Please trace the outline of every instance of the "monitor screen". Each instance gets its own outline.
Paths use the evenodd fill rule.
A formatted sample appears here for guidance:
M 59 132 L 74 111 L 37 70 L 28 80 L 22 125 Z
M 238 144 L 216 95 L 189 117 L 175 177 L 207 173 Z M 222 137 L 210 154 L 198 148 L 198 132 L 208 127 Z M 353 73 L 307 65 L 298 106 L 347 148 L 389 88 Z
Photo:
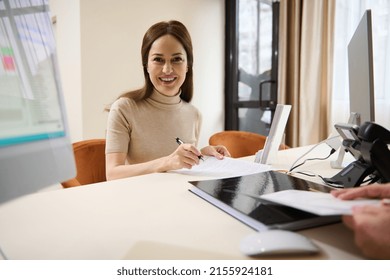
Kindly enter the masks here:
M 367 10 L 364 14 L 353 36 L 348 45 L 348 62 L 349 74 L 350 112 L 357 115 L 357 121 L 352 122 L 359 125 L 367 121 L 375 122 L 375 118 L 374 101 L 375 103 L 374 92 L 373 55 L 372 28 L 371 10 Z
M 56 53 L 55 42 L 48 5 L 48 0 L 22 1 L 0 0 L 0 150 L 0 203 L 34 192 L 49 185 L 64 181 L 75 176 L 75 166 L 72 147 L 70 141 L 56 60 Z

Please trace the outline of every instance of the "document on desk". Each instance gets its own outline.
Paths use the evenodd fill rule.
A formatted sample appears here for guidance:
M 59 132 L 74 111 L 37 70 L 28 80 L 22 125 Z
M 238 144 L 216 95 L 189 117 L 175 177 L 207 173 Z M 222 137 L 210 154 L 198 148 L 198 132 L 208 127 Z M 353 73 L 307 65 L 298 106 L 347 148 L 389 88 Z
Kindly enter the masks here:
M 345 200 L 338 199 L 329 193 L 326 193 L 314 191 L 292 190 L 285 190 L 283 191 L 271 193 L 260 196 L 261 199 L 295 208 L 301 210 L 321 216 L 330 215 L 348 215 L 352 213 L 352 206 L 373 205 L 380 205 L 381 200 L 377 199 L 367 199 Z
M 182 169 L 171 171 L 169 172 L 189 175 L 214 177 L 223 178 L 241 176 L 263 172 L 271 170 L 270 166 L 240 159 L 236 159 L 228 157 L 223 158 L 225 159 L 220 160 L 214 157 L 207 157 L 205 156 L 203 161 L 201 160 L 199 164 L 194 166 L 190 169 Z

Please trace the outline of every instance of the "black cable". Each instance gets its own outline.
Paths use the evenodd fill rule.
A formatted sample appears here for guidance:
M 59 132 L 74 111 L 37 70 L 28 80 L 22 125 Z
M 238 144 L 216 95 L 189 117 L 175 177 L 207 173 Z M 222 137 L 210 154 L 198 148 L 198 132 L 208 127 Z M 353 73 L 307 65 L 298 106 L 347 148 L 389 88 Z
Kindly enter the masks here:
M 311 177 L 318 177 L 327 185 L 334 188 L 344 188 L 344 186 L 343 185 L 335 184 L 327 182 L 327 180 L 323 177 L 321 175 L 315 174 L 309 174 L 305 172 L 299 171 L 295 172 L 295 173 Z
M 301 171 L 297 171 L 293 173 L 295 173 L 311 177 L 318 177 L 327 185 L 331 187 L 338 188 L 344 188 L 344 186 L 342 185 L 337 184 L 328 182 L 325 178 L 318 174 L 312 173 L 314 174 L 310 174 L 306 172 Z M 361 185 L 360 186 L 367 183 L 370 184 L 377 182 L 379 179 L 379 177 L 375 176 L 373 176 L 363 181 Z
M 295 169 L 301 166 L 307 162 L 305 161 L 314 160 L 324 160 L 329 158 L 336 150 L 332 148 L 332 150 L 331 150 L 329 155 L 324 158 L 312 158 L 304 160 L 302 163 L 295 166 L 290 169 L 289 172 L 290 172 Z

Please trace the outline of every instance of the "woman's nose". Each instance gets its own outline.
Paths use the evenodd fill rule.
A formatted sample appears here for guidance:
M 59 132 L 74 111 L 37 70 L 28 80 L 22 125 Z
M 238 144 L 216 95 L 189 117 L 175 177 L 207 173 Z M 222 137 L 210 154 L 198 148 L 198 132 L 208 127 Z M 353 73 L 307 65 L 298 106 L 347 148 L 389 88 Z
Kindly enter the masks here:
M 164 64 L 163 71 L 165 74 L 170 74 L 172 71 L 172 66 L 170 62 L 167 62 Z

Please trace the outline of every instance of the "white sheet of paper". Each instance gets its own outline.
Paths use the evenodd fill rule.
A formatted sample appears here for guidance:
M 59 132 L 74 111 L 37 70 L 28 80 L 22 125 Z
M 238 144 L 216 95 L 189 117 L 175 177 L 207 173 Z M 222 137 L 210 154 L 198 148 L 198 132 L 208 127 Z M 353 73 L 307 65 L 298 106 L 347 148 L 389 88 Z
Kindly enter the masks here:
M 270 166 L 253 162 L 227 157 L 221 160 L 219 160 L 214 157 L 204 157 L 204 161 L 201 160 L 199 164 L 194 166 L 190 169 L 182 169 L 171 171 L 169 172 L 184 174 L 188 175 L 205 176 L 224 178 L 231 177 L 248 175 L 266 171 L 271 170 Z
M 281 191 L 262 195 L 261 198 L 272 202 L 274 202 L 285 205 L 319 215 L 323 216 L 326 215 L 349 215 L 353 206 L 368 205 L 380 205 L 381 200 L 377 199 L 367 199 L 345 200 L 338 199 L 329 193 L 325 193 L 312 191 L 292 190 Z

